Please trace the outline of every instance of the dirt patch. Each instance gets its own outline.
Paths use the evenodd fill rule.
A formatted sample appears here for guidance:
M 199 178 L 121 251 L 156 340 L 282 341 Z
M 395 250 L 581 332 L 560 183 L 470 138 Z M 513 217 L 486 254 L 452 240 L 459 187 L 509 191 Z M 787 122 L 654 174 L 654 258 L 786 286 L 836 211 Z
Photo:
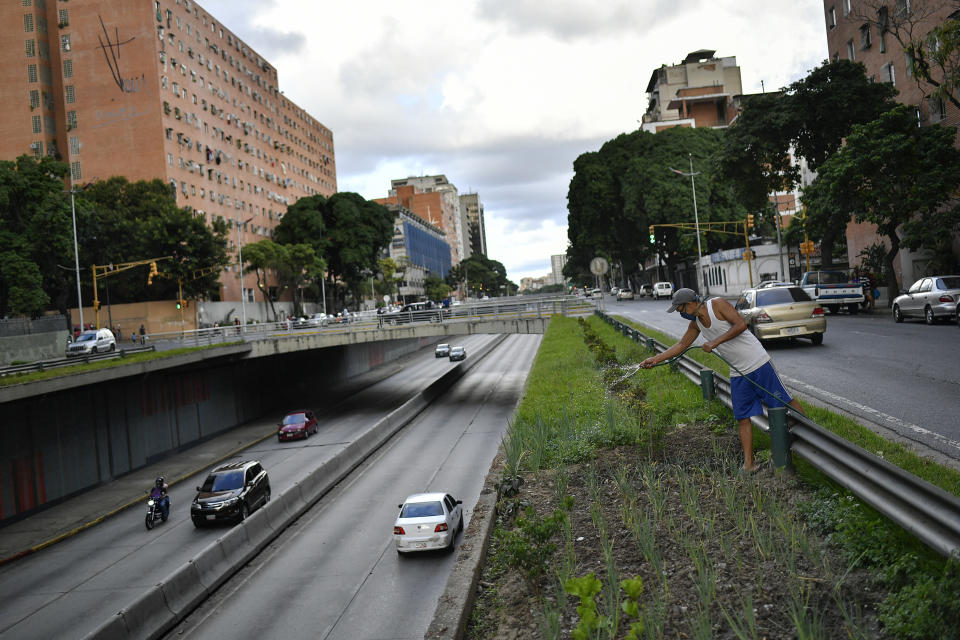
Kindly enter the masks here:
M 639 602 L 644 629 L 641 638 L 710 638 L 883 637 L 875 618 L 875 606 L 886 594 L 876 590 L 867 573 L 848 569 L 820 538 L 794 517 L 796 504 L 809 498 L 809 490 L 788 474 L 776 472 L 767 465 L 751 477 L 739 475 L 739 440 L 730 430 L 717 434 L 707 424 L 690 424 L 664 435 L 652 454 L 646 446 L 601 450 L 595 460 L 558 471 L 528 473 L 513 506 L 513 513 L 521 513 L 529 504 L 539 517 L 548 517 L 558 509 L 566 513 L 568 525 L 549 541 L 557 546 L 538 576 L 511 565 L 500 535 L 492 542 L 468 632 L 469 638 L 500 639 L 569 637 L 580 621 L 577 598 L 564 593 L 560 586 L 566 579 L 592 573 L 606 585 L 639 575 L 645 587 Z M 604 590 L 596 597 L 601 614 L 612 615 L 623 603 L 614 591 Z M 627 637 L 629 621 L 621 620 L 614 635 L 608 631 L 596 637 Z M 516 516 L 501 519 L 501 531 L 517 530 Z M 564 509 L 563 496 L 573 498 L 572 508 Z

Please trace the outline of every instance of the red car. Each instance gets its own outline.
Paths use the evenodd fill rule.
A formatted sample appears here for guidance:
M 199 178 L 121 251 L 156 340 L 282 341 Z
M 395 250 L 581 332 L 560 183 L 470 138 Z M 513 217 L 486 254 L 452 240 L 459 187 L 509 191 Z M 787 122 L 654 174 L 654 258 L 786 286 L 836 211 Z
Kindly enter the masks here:
M 297 410 L 288 412 L 279 425 L 277 435 L 279 441 L 299 439 L 307 439 L 312 431 L 315 435 L 318 431 L 318 423 L 313 413 L 308 410 Z

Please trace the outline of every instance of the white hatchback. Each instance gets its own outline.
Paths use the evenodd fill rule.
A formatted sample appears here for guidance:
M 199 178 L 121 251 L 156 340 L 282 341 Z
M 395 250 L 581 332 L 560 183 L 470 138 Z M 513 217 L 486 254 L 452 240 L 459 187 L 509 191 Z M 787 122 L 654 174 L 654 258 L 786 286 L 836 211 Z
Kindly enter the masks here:
M 440 549 L 453 550 L 456 536 L 463 528 L 463 517 L 461 501 L 454 499 L 451 495 L 443 493 L 423 493 L 408 496 L 403 504 L 399 505 L 400 511 L 394 526 L 394 538 L 398 555 L 410 552 Z

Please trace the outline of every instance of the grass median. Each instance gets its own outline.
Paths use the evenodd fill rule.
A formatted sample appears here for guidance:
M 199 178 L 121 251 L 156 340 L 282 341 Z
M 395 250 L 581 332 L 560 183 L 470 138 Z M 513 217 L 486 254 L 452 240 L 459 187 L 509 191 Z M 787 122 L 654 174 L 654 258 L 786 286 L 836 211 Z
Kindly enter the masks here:
M 531 372 L 526 393 L 504 440 L 504 469 L 499 487 L 498 522 L 467 637 L 594 638 L 686 637 L 789 638 L 956 637 L 960 597 L 957 564 L 948 563 L 825 478 L 815 474 L 784 475 L 769 468 L 754 476 L 741 476 L 739 444 L 730 411 L 719 402 L 703 403 L 699 387 L 665 367 L 627 377 L 627 367 L 650 354 L 595 317 L 580 322 L 566 318 L 553 318 Z M 769 460 L 767 440 L 757 433 L 757 459 Z

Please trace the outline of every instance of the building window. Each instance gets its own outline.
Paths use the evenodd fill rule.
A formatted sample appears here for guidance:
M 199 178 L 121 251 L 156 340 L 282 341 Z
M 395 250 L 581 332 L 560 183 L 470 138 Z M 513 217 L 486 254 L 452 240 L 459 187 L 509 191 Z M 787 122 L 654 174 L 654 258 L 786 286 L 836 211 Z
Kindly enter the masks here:
M 848 16 L 851 12 L 851 4 L 850 0 L 842 0 L 842 10 L 844 16 Z
M 884 70 L 885 80 L 890 83 L 896 85 L 895 76 L 894 64 L 891 62 L 884 66 Z
M 63 65 L 63 72 L 65 78 L 72 78 L 74 73 L 73 64 L 73 60 L 64 60 Z
M 22 0 L 22 6 L 25 7 L 31 7 L 32 5 L 32 0 Z
M 30 33 L 34 32 L 34 18 L 33 14 L 27 14 L 23 15 L 24 31 Z
M 61 37 L 61 45 L 62 51 L 67 52 L 71 50 L 70 38 L 71 38 L 70 34 L 62 34 Z
M 861 50 L 868 49 L 872 43 L 870 26 L 868 22 L 860 27 L 860 46 Z
M 174 162 L 172 153 L 168 153 L 167 156 L 167 160 L 169 167 L 173 167 Z
M 33 83 L 38 82 L 38 76 L 37 65 L 33 64 L 28 65 L 28 82 Z
M 37 115 L 33 115 L 35 116 L 31 116 L 32 133 L 37 134 L 42 132 L 41 116 Z
M 849 60 L 854 61 L 855 59 L 855 49 L 854 42 L 852 39 L 847 42 L 847 55 Z
M 896 5 L 896 10 L 899 18 L 911 12 L 911 4 L 910 0 L 897 0 Z
M 71 163 L 71 176 L 74 181 L 78 181 L 82 180 L 81 162 L 76 161 Z
M 831 29 L 835 28 L 837 25 L 837 21 L 835 7 L 831 7 L 828 11 L 828 28 Z
M 36 56 L 36 41 L 32 39 L 25 40 L 25 49 L 26 57 L 31 58 Z
M 76 129 L 78 126 L 77 111 L 67 111 L 67 126 L 68 130 Z
M 75 103 L 75 89 L 74 85 L 65 85 L 65 91 L 66 103 L 70 104 Z
M 34 156 L 38 159 L 42 158 L 43 152 L 43 141 L 36 141 L 30 144 L 33 150 Z
M 40 104 L 40 94 L 38 90 L 31 90 L 29 96 L 30 94 L 30 103 L 31 109 L 39 108 Z
M 76 136 L 71 136 L 69 139 L 69 147 L 71 155 L 76 155 L 80 153 L 80 147 L 79 138 Z
M 58 24 L 59 28 L 66 28 L 69 24 L 69 14 L 67 9 L 58 9 Z
M 928 98 L 928 102 L 930 113 L 930 122 L 937 122 L 946 118 L 946 107 L 944 101 L 939 98 L 932 97 Z

